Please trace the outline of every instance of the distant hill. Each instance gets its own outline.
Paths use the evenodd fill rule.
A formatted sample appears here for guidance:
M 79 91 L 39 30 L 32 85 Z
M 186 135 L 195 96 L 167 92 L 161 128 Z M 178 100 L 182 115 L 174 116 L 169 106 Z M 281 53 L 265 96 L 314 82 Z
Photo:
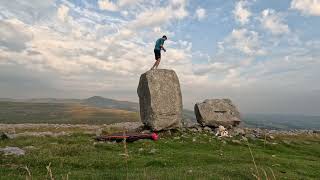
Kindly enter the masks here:
M 296 115 L 274 114 L 245 114 L 241 116 L 244 123 L 244 126 L 249 127 L 256 127 L 270 129 L 281 129 L 285 130 L 292 129 L 320 129 L 320 116 L 316 116 Z
M 28 99 L 20 99 L 0 98 L 0 123 L 35 123 L 39 122 L 46 123 L 78 123 L 101 124 L 107 124 L 116 122 L 135 121 L 140 121 L 139 112 L 139 104 L 135 102 L 121 101 L 106 98 L 99 96 L 95 96 L 85 99 L 62 99 L 50 98 Z M 320 129 L 320 116 L 287 115 L 275 114 L 242 114 L 243 127 L 255 127 L 271 129 Z M 183 109 L 183 120 L 189 122 L 196 122 L 196 119 L 193 110 Z
M 110 99 L 98 96 L 94 96 L 87 99 L 81 100 L 81 103 L 84 104 L 91 106 L 102 108 L 106 108 L 119 109 L 131 111 L 139 111 L 139 104 L 134 102 L 123 101 L 113 100 L 115 99 Z

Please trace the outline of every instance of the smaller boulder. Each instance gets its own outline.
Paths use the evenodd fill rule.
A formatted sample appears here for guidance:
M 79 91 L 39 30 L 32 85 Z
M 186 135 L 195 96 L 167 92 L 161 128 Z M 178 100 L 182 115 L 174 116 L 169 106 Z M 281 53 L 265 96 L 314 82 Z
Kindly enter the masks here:
M 196 117 L 197 120 L 202 126 L 219 127 L 220 125 L 226 127 L 233 127 L 239 125 L 241 121 L 240 118 L 240 114 L 237 108 L 232 102 L 230 99 L 208 99 L 204 101 L 205 102 L 195 104 L 194 110 Z

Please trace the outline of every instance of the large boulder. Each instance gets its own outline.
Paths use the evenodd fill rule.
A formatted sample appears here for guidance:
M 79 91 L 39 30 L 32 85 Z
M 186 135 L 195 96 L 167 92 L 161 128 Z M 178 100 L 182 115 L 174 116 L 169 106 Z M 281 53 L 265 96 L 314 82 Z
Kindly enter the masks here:
M 231 127 L 239 125 L 241 121 L 240 118 L 240 114 L 237 108 L 232 102 L 230 99 L 208 99 L 201 103 L 196 103 L 194 109 L 197 120 L 201 125 L 206 126 L 217 127 L 222 126 L 227 127 Z
M 161 69 L 156 70 L 151 70 L 141 75 L 137 91 L 138 92 L 140 107 L 140 114 L 142 122 L 148 127 L 155 131 L 165 130 L 170 129 L 180 128 L 182 124 L 182 111 L 183 107 L 182 102 L 182 97 L 180 87 L 179 80 L 176 74 L 173 70 Z

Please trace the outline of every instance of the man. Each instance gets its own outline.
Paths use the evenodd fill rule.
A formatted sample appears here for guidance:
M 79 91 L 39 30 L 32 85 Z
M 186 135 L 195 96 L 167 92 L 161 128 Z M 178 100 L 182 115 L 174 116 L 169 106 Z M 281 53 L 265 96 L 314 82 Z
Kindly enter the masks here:
M 158 39 L 156 42 L 154 50 L 155 58 L 156 61 L 151 69 L 151 70 L 156 69 L 157 69 L 160 63 L 161 59 L 161 51 L 162 49 L 165 53 L 166 51 L 166 50 L 163 46 L 165 40 L 166 42 L 167 38 L 165 35 L 163 37 Z

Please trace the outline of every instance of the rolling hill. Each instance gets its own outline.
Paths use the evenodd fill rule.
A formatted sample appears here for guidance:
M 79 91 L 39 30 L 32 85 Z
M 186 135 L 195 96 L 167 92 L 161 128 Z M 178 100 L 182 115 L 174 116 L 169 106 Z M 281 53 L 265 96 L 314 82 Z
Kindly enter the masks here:
M 116 100 L 98 96 L 94 96 L 86 99 L 58 99 L 54 98 L 36 99 L 18 99 L 0 98 L 0 123 L 68 123 L 75 124 L 79 123 L 94 124 L 108 124 L 118 122 L 129 122 L 140 121 L 139 112 L 139 104 L 134 102 Z M 248 127 L 255 127 L 271 129 L 320 129 L 320 116 L 289 115 L 273 114 L 242 114 L 243 126 Z M 196 122 L 193 110 L 183 109 L 183 120 L 189 122 Z

